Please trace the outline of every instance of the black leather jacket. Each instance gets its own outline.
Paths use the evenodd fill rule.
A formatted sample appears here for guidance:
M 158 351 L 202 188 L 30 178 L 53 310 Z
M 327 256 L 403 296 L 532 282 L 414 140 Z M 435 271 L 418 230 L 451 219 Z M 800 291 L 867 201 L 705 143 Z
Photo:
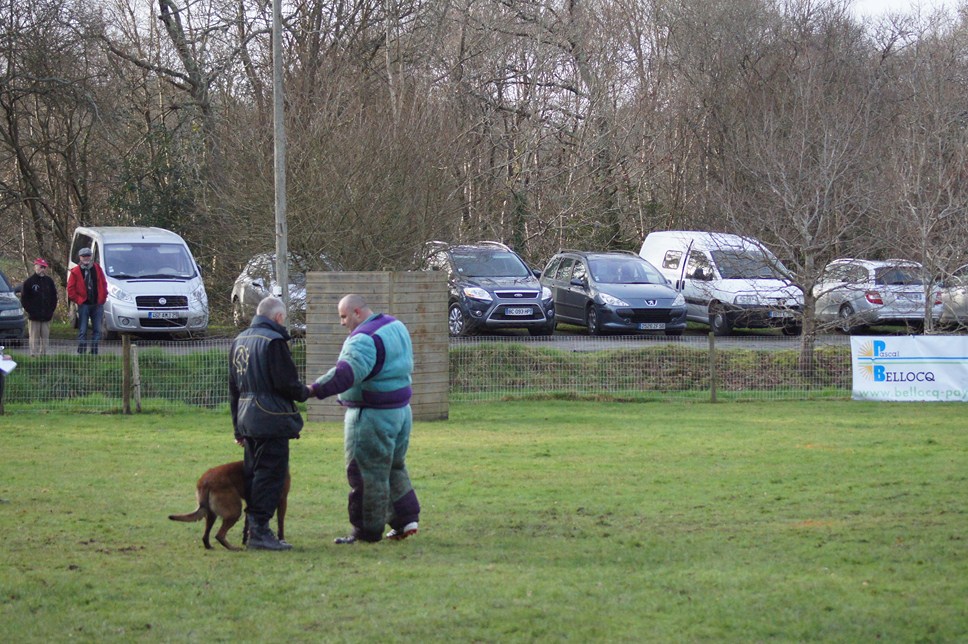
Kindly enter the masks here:
M 288 345 L 289 336 L 285 328 L 262 316 L 255 316 L 250 326 L 235 339 L 229 353 L 230 404 L 236 437 L 271 438 L 297 438 L 303 426 L 303 420 L 295 405 L 295 401 L 305 401 L 308 396 L 305 384 L 300 381 Z

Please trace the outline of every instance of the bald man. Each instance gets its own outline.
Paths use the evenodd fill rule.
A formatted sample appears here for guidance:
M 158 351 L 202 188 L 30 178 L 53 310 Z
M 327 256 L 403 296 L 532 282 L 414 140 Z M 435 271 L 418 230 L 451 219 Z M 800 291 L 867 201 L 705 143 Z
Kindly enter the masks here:
M 376 542 L 383 538 L 383 529 L 389 524 L 388 540 L 402 540 L 417 533 L 420 507 L 405 464 L 412 426 L 411 397 L 413 354 L 409 332 L 402 322 L 386 314 L 375 314 L 361 295 L 348 294 L 339 301 L 338 310 L 341 325 L 349 332 L 335 366 L 308 387 L 310 393 L 320 399 L 335 395 L 346 409 L 344 424 L 344 441 L 347 477 L 350 487 L 348 510 L 352 534 L 335 539 L 335 543 Z

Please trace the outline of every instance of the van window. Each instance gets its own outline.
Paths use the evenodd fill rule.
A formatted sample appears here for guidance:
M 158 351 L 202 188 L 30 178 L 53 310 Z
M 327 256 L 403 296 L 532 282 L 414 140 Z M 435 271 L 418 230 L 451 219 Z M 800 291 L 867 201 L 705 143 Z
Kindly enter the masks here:
M 681 250 L 670 250 L 665 253 L 662 262 L 662 267 L 666 269 L 678 269 L 680 265 L 682 254 L 683 254 Z
M 713 270 L 712 265 L 709 259 L 704 253 L 697 251 L 690 252 L 687 262 L 685 276 L 690 279 L 705 280 L 713 278 Z
M 94 239 L 86 235 L 76 234 L 74 238 L 70 254 L 69 260 L 76 262 L 78 258 L 78 252 L 83 248 L 92 248 L 96 253 L 97 251 L 94 247 Z
M 191 279 L 197 275 L 194 263 L 185 247 L 179 244 L 137 243 L 105 244 L 103 265 L 108 276 L 120 279 L 143 278 Z
M 775 258 L 761 252 L 727 249 L 711 251 L 720 274 L 723 279 L 786 279 L 786 271 L 782 264 Z

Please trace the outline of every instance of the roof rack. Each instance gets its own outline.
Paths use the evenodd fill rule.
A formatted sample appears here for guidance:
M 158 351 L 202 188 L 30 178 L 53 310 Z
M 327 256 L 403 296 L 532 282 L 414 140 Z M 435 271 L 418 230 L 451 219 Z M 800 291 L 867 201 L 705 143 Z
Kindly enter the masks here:
M 621 254 L 626 254 L 631 256 L 638 257 L 638 254 L 633 251 L 625 250 L 612 250 L 608 251 L 592 250 L 563 249 L 562 249 L 557 252 L 562 253 L 594 254 L 610 254 L 614 253 Z
M 508 251 L 513 251 L 510 247 L 503 243 L 498 241 L 486 240 L 482 240 L 469 245 L 493 246 Z

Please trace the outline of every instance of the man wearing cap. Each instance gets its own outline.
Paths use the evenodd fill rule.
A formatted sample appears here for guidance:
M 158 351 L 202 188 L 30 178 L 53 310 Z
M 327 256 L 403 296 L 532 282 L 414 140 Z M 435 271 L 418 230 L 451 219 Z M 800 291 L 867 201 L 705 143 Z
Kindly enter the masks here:
M 82 248 L 78 253 L 78 264 L 68 272 L 67 291 L 68 299 L 76 304 L 78 309 L 78 354 L 84 354 L 87 348 L 87 333 L 89 320 L 92 330 L 90 353 L 97 354 L 100 337 L 104 306 L 107 296 L 107 285 L 105 276 L 99 265 L 92 261 L 93 254 L 91 248 Z
M 47 351 L 51 321 L 57 305 L 57 290 L 54 280 L 47 274 L 49 266 L 47 261 L 42 258 L 37 258 L 34 262 L 34 274 L 27 278 L 21 286 L 21 303 L 28 316 L 29 346 L 29 356 L 45 355 Z

